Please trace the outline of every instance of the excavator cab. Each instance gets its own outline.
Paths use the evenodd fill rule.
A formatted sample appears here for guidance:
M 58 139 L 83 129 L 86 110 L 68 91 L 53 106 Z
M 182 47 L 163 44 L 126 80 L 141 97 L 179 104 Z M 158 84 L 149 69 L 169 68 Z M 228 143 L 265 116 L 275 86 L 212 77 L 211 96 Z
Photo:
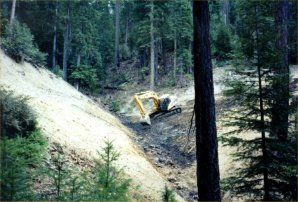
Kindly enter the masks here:
M 174 96 L 164 95 L 160 97 L 154 92 L 152 91 L 144 91 L 146 92 L 136 93 L 134 96 L 134 100 L 138 109 L 139 109 L 141 116 L 140 123 L 143 125 L 151 125 L 151 118 L 153 118 L 159 115 L 170 113 L 170 112 L 174 114 L 177 113 L 181 113 L 181 108 L 177 108 L 175 105 L 175 100 L 176 100 Z M 143 105 L 142 100 L 144 99 L 151 99 L 153 102 L 153 107 L 149 113 L 147 113 Z

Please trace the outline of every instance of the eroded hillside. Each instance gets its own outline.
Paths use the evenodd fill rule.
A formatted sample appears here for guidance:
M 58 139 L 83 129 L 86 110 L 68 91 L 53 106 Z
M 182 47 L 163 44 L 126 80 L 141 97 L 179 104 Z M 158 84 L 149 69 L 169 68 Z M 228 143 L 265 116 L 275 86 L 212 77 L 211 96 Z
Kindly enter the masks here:
M 27 63 L 19 64 L 16 63 L 0 51 L 0 86 L 12 90 L 18 95 L 24 95 L 30 97 L 30 104 L 37 114 L 39 127 L 50 143 L 50 147 L 55 148 L 59 145 L 59 148 L 75 162 L 81 161 L 80 165 L 84 166 L 84 159 L 89 160 L 95 157 L 96 153 L 103 145 L 105 140 L 109 139 L 114 141 L 114 145 L 121 154 L 118 164 L 125 168 L 125 172 L 132 178 L 135 184 L 140 186 L 140 191 L 146 200 L 151 201 L 160 200 L 162 190 L 167 182 L 164 178 L 145 157 L 145 155 L 131 139 L 131 132 L 119 122 L 119 120 L 101 108 L 100 104 L 93 101 L 77 91 L 71 86 L 44 68 L 36 68 Z M 183 201 L 183 199 L 177 194 L 177 200 Z

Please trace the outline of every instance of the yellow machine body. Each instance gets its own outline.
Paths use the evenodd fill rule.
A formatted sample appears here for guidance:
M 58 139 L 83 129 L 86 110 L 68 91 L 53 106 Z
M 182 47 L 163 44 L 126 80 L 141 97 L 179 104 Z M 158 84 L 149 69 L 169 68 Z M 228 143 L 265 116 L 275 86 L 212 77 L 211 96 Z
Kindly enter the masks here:
M 181 108 L 175 108 L 174 103 L 175 105 L 175 98 L 174 96 L 164 95 L 160 97 L 154 92 L 152 91 L 144 91 L 146 92 L 136 93 L 134 96 L 134 100 L 138 109 L 139 109 L 141 116 L 141 121 L 140 119 L 141 124 L 146 125 L 151 125 L 150 115 L 155 116 L 153 115 L 170 112 L 178 109 L 178 113 L 182 112 L 181 111 Z M 143 99 L 151 99 L 153 102 L 153 107 L 150 112 L 146 112 L 142 102 Z

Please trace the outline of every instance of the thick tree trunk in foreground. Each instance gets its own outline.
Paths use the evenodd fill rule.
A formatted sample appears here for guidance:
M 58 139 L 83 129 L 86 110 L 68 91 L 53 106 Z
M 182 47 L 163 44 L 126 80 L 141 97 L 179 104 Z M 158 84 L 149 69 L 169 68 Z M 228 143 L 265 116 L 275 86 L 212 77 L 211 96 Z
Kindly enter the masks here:
M 16 0 L 12 0 L 11 17 L 10 15 L 10 24 L 11 26 L 15 17 L 15 12 L 16 4 Z
M 155 68 L 154 66 L 155 62 L 154 43 L 154 27 L 153 23 L 154 15 L 153 17 L 154 7 L 153 0 L 151 0 L 151 4 L 150 19 L 150 90 L 154 90 L 155 78 Z
M 276 45 L 278 56 L 279 61 L 278 65 L 274 70 L 276 80 L 274 83 L 274 93 L 272 112 L 271 135 L 277 137 L 281 140 L 286 140 L 288 136 L 288 125 L 289 103 L 289 72 L 288 49 L 288 0 L 279 0 L 276 10 L 275 23 L 276 23 L 277 31 Z
M 215 105 L 212 69 L 210 44 L 209 25 L 209 16 L 208 1 L 193 1 L 193 8 L 194 30 L 194 69 L 195 91 L 195 108 L 196 126 L 197 170 L 197 181 L 199 197 L 199 201 L 221 201 L 221 196 L 219 182 L 218 148 L 217 139 Z

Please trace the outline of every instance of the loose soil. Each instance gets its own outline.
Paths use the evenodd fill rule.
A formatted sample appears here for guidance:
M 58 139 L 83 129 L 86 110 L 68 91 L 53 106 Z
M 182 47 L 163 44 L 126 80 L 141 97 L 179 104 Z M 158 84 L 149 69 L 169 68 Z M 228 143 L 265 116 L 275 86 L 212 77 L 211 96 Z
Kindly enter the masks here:
M 30 105 L 36 113 L 39 126 L 43 133 L 50 143 L 49 150 L 54 151 L 58 150 L 66 156 L 69 160 L 79 164 L 83 167 L 88 166 L 88 162 L 97 157 L 97 151 L 101 149 L 104 145 L 104 141 L 108 139 L 113 141 L 114 146 L 121 154 L 118 165 L 124 169 L 128 177 L 132 178 L 135 185 L 140 187 L 138 191 L 142 197 L 141 201 L 159 201 L 165 184 L 170 185 L 163 176 L 147 159 L 146 155 L 134 142 L 131 131 L 121 124 L 119 120 L 102 108 L 100 104 L 94 101 L 77 91 L 73 87 L 44 68 L 36 68 L 25 62 L 21 64 L 17 64 L 7 56 L 0 50 L 0 87 L 15 91 L 16 95 L 28 96 L 30 99 Z M 178 195 L 175 197 L 180 201 L 185 201 Z

